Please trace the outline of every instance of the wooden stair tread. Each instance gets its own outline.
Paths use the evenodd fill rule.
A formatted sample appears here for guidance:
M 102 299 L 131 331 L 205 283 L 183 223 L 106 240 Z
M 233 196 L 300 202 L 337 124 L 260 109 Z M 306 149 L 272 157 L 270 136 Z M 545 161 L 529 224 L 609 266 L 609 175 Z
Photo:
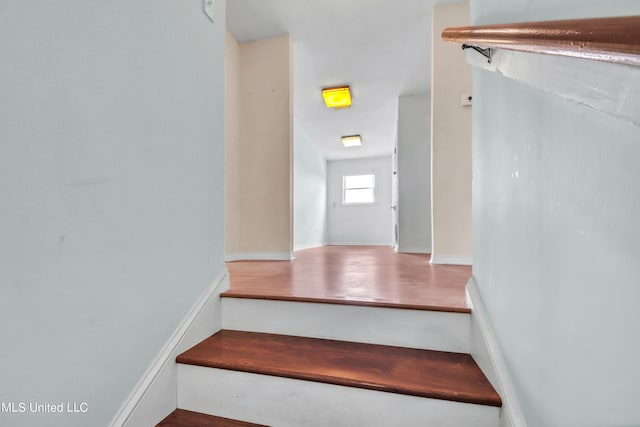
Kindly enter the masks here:
M 209 415 L 180 409 L 176 409 L 158 424 L 156 427 L 266 427 L 268 426 L 261 425 Z
M 501 406 L 501 399 L 470 355 L 464 354 L 386 346 L 340 341 L 259 333 L 222 330 L 177 357 L 178 363 L 299 379 L 446 400 L 494 406 Z

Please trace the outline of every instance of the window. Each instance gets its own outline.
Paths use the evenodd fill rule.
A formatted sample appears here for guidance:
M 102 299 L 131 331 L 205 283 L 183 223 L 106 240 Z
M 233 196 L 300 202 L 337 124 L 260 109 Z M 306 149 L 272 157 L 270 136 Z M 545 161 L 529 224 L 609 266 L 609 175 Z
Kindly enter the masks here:
M 343 176 L 343 204 L 369 204 L 375 202 L 375 174 L 368 174 L 364 175 L 347 175 Z

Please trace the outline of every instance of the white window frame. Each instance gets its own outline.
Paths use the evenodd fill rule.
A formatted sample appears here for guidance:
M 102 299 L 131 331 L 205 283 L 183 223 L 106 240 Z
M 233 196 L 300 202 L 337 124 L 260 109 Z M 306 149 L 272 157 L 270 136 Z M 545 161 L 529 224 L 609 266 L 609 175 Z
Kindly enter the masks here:
M 361 172 L 343 173 L 342 178 L 342 206 L 356 206 L 373 205 L 377 204 L 377 173 L 374 171 L 365 171 Z M 346 177 L 353 176 L 362 176 L 365 175 L 373 175 L 373 187 L 365 187 L 360 189 L 372 189 L 373 191 L 373 201 L 369 202 L 357 202 L 347 203 L 345 199 L 346 191 Z M 349 188 L 352 189 L 359 189 L 361 188 Z

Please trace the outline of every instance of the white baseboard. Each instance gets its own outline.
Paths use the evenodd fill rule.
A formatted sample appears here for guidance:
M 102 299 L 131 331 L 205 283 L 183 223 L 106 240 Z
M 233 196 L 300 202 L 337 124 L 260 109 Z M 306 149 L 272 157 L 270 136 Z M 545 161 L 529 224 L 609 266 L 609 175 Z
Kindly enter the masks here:
M 427 247 L 416 246 L 404 245 L 400 244 L 398 248 L 397 252 L 402 253 L 424 254 L 428 254 L 432 253 L 431 248 Z
M 432 254 L 431 259 L 431 264 L 452 265 L 472 265 L 472 256 L 438 255 Z
M 374 242 L 352 241 L 333 241 L 327 244 L 329 246 L 382 246 L 393 247 L 393 242 L 380 242 L 378 241 Z
M 246 253 L 230 253 L 225 255 L 225 261 L 229 262 L 236 261 L 254 261 L 261 260 L 284 261 L 284 260 L 289 261 L 295 259 L 293 252 L 248 252 Z
M 471 320 L 471 355 L 500 394 L 503 402 L 501 413 L 501 427 L 527 427 L 516 393 L 508 373 L 507 367 L 480 294 L 478 287 L 472 276 L 467 285 L 467 298 L 472 307 Z
M 315 248 L 322 247 L 326 246 L 326 243 L 322 242 L 320 243 L 313 243 L 309 244 L 301 245 L 294 246 L 294 251 L 310 249 Z
M 228 274 L 225 268 L 206 289 L 174 332 L 121 407 L 111 422 L 109 427 L 119 427 L 123 426 L 132 427 L 155 425 L 176 408 L 177 398 L 177 365 L 175 361 L 176 356 L 221 329 L 222 320 L 220 294 L 229 288 Z

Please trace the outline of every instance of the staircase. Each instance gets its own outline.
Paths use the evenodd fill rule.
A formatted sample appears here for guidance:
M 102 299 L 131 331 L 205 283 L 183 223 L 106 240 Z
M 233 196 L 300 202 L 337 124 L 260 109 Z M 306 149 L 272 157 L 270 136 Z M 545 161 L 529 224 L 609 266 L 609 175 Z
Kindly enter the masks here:
M 157 427 L 181 427 L 185 426 L 196 427 L 267 427 L 267 426 L 244 422 L 200 413 L 181 409 L 177 409 L 159 423 Z
M 424 310 L 356 305 L 274 300 L 222 295 L 222 330 L 178 356 L 178 409 L 158 426 L 249 426 L 260 425 L 297 427 L 370 426 L 499 427 L 501 399 L 469 354 L 469 310 Z

